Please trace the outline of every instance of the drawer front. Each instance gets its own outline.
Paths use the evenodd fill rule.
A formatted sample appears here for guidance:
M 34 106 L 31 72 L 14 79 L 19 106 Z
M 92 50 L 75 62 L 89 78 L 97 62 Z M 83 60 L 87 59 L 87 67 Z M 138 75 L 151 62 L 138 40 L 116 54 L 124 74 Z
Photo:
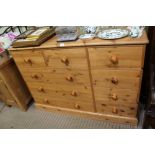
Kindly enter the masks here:
M 56 49 L 48 50 L 44 50 L 44 55 L 46 59 L 46 61 L 48 65 L 49 66 L 53 69 L 60 69 L 58 68 L 65 69 L 74 69 L 87 70 L 88 68 L 87 60 L 86 56 L 86 52 L 84 48 L 75 48 L 71 49 Z
M 94 87 L 94 91 L 95 97 L 96 102 L 100 101 L 104 101 L 112 103 L 114 103 L 125 104 L 123 103 L 129 104 L 131 103 L 136 104 L 138 99 L 138 94 L 139 94 L 137 90 L 131 89 L 124 89 L 110 88 L 98 87 Z
M 111 102 L 101 100 L 97 100 L 96 103 L 96 107 L 97 113 L 100 113 L 114 115 L 118 115 L 118 111 L 119 105 L 117 102 L 109 103 Z
M 138 104 L 132 104 L 124 105 L 120 104 L 119 106 L 118 113 L 120 116 L 127 116 L 132 117 L 136 117 L 137 115 Z
M 52 84 L 68 85 L 71 86 L 81 85 L 85 86 L 86 85 L 90 85 L 90 81 L 89 77 L 88 70 L 87 71 L 79 70 L 75 71 L 77 70 L 70 71 L 61 69 L 57 69 L 53 70 L 50 68 L 40 68 L 37 70 L 38 69 L 34 69 L 36 70 L 30 69 L 28 73 L 27 70 L 22 70 L 23 76 L 25 80 L 25 81 L 32 82 L 42 82 Z
M 89 111 L 93 111 L 93 107 L 91 90 L 90 86 L 85 87 L 81 85 L 76 86 L 76 87 L 57 84 L 43 83 L 45 84 L 37 83 L 29 83 L 28 81 L 28 85 L 34 98 L 37 103 L 46 104 L 54 106 L 62 107 L 67 108 L 71 108 L 79 110 Z
M 12 54 L 14 58 L 16 63 L 21 71 L 23 69 L 28 69 L 38 67 L 42 67 L 46 66 L 45 61 L 43 56 L 42 51 L 36 50 L 37 51 L 33 50 L 27 50 L 23 51 L 14 52 L 10 53 Z
M 54 99 L 46 98 L 47 99 L 41 98 L 37 98 L 37 97 L 33 100 L 35 100 L 36 104 L 48 105 L 60 108 L 64 108 L 69 109 L 80 111 L 85 111 L 94 112 L 93 108 L 91 107 L 93 106 L 91 106 L 85 102 L 81 102 L 83 101 L 79 102 L 66 100 L 61 101 L 63 100 Z M 48 103 L 45 103 L 45 101 L 47 102 L 48 100 Z
M 91 68 L 94 69 L 114 68 L 139 68 L 143 66 L 144 53 L 143 46 L 138 45 L 136 46 L 126 46 L 108 47 L 104 47 L 88 48 L 90 60 Z
M 138 105 L 136 104 L 121 104 L 112 102 L 102 101 L 97 101 L 96 104 L 96 108 L 98 113 L 102 113 L 112 115 L 116 115 L 130 117 L 136 117 L 137 113 L 137 109 Z
M 91 70 L 92 75 L 92 79 L 94 87 L 114 88 L 123 89 L 131 89 L 138 90 L 140 86 L 140 78 L 142 74 L 142 71 L 139 69 L 135 70 L 117 69 L 114 70 L 112 69 L 106 70 L 100 69 L 96 70 L 98 69 L 94 70 Z

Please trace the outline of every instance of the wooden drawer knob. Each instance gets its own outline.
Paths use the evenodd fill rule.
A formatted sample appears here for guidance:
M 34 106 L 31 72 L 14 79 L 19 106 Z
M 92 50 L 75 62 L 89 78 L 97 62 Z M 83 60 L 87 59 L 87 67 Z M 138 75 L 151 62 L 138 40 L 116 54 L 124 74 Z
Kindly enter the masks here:
M 114 92 L 111 96 L 112 99 L 116 101 L 117 99 L 118 101 L 118 97 Z
M 116 77 L 112 77 L 111 80 L 112 83 L 114 84 L 118 84 L 118 79 Z
M 30 77 L 37 79 L 40 77 L 36 74 L 34 74 Z
M 48 99 L 44 99 L 44 102 L 48 104 L 49 104 L 49 100 Z
M 112 110 L 112 113 L 117 114 L 118 112 L 117 108 L 115 106 Z
M 75 108 L 78 109 L 80 109 L 80 105 L 76 104 L 75 103 Z
M 72 89 L 71 95 L 73 96 L 77 96 L 77 91 L 73 90 Z
M 69 62 L 68 58 L 65 56 L 61 59 L 61 63 L 62 62 L 66 64 L 70 63 Z
M 41 92 L 45 92 L 44 88 L 42 87 L 41 86 L 38 90 Z
M 113 64 L 117 64 L 118 63 L 118 59 L 117 56 L 111 56 L 110 60 Z
M 68 76 L 67 75 L 66 80 L 71 81 L 73 81 L 73 77 L 72 76 Z
M 26 63 L 32 64 L 32 60 L 29 58 L 25 58 L 24 61 Z

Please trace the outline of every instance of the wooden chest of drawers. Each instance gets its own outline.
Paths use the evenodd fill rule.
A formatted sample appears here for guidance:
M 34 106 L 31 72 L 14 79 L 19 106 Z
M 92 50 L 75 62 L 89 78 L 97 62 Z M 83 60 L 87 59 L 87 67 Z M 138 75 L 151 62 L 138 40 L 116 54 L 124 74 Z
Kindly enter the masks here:
M 128 123 L 133 125 L 137 125 L 137 115 L 142 74 L 145 51 L 145 47 L 148 42 L 148 40 L 145 32 L 141 38 L 128 38 L 119 39 L 114 41 L 97 39 L 84 41 L 80 40 L 73 42 L 61 43 L 57 43 L 55 37 L 49 40 L 40 46 L 39 47 L 19 48 L 14 48 L 10 49 L 13 57 L 36 102 L 36 107 L 42 108 L 53 111 L 60 111 L 74 113 L 100 119 L 109 120 L 122 123 Z

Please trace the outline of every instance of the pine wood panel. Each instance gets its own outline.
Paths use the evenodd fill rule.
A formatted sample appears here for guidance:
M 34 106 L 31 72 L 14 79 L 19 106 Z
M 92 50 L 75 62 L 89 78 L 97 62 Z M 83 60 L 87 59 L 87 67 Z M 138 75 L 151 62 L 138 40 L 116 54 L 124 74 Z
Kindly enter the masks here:
M 57 84 L 43 84 L 35 83 L 27 82 L 28 86 L 31 90 L 33 96 L 44 96 L 50 98 L 55 98 L 63 100 L 72 100 L 74 99 L 80 102 L 80 101 L 91 102 L 92 98 L 90 86 L 85 87 L 81 85 L 74 86 L 69 86 Z M 71 95 L 73 90 L 76 91 L 77 95 L 75 96 Z
M 100 113 L 115 115 L 123 116 L 132 117 L 136 117 L 137 113 L 137 109 L 138 105 L 137 104 L 133 104 L 123 105 L 118 103 L 114 103 L 113 101 L 113 103 L 106 101 L 108 102 L 98 101 L 96 103 L 97 112 Z
M 49 106 L 53 106 L 57 108 L 62 107 L 60 108 L 64 108 L 73 109 L 79 111 L 85 111 L 94 112 L 94 110 L 92 104 L 91 102 L 91 104 L 87 104 L 87 103 L 82 101 L 78 102 L 77 102 L 74 100 L 62 100 L 47 98 L 49 99 L 46 98 L 47 101 L 48 100 L 48 104 L 47 102 L 46 103 L 44 98 L 40 98 L 36 97 L 35 100 L 36 104 L 46 105 Z
M 95 70 L 91 70 L 93 80 L 92 80 L 94 87 L 114 88 L 123 89 L 131 89 L 138 90 L 140 85 L 140 78 L 142 74 L 142 73 L 141 69 L 116 69 L 118 70 L 114 69 L 105 70 L 101 69 L 93 69 Z
M 6 99 L 5 102 L 6 102 L 10 105 L 15 105 L 20 108 L 20 109 L 24 111 L 26 110 L 28 106 L 27 106 L 30 101 L 32 98 L 32 97 L 21 75 L 17 68 L 16 64 L 14 63 L 13 59 L 9 59 L 3 66 L 0 66 L 0 76 L 2 81 L 1 82 L 1 92 L 3 92 Z
M 27 71 L 27 68 L 26 68 L 22 70 L 22 73 L 26 81 L 37 82 L 47 82 L 51 84 L 63 84 L 70 85 L 74 86 L 75 84 L 84 85 L 89 83 L 90 86 L 90 81 L 88 73 L 88 70 L 85 71 L 81 70 L 74 70 L 60 69 L 42 68 L 30 68 L 28 73 Z
M 138 104 L 131 104 L 127 105 L 123 104 L 125 105 L 119 104 L 118 113 L 120 116 L 135 117 L 137 117 L 137 114 Z
M 114 115 L 119 115 L 118 112 L 119 106 L 118 102 L 113 102 L 96 100 L 95 104 L 96 102 L 96 107 L 97 113 L 107 114 Z
M 66 69 L 73 69 L 88 70 L 88 68 L 86 56 L 86 52 L 84 48 L 62 49 L 58 48 L 58 49 L 47 50 L 43 50 L 44 52 L 44 56 L 48 66 L 49 66 L 53 69 L 59 69 L 57 68 Z
M 138 45 L 140 46 L 122 46 L 108 47 L 104 47 L 88 48 L 91 65 L 91 68 L 94 69 L 102 69 L 106 68 L 108 69 L 113 68 L 117 69 L 118 68 L 139 68 L 143 67 L 142 60 L 144 58 L 143 49 L 143 45 Z
M 7 88 L 5 84 L 1 79 L 0 82 L 0 90 L 3 101 L 4 102 L 9 105 L 16 105 L 16 103 L 11 94 Z
M 112 102 L 123 103 L 121 104 L 125 103 L 126 104 L 131 103 L 136 104 L 137 102 L 138 92 L 137 90 L 129 89 L 124 89 L 110 88 L 98 87 L 94 87 L 95 99 L 97 103 L 98 99 L 100 101 Z M 116 95 L 117 97 L 117 99 L 113 99 L 113 95 Z
M 27 69 L 34 67 L 42 67 L 46 65 L 45 62 L 44 58 L 42 54 L 42 51 L 38 50 L 25 50 L 24 52 L 20 51 L 15 53 L 11 53 L 12 55 L 15 59 L 16 64 L 22 69 L 23 68 L 27 67 Z

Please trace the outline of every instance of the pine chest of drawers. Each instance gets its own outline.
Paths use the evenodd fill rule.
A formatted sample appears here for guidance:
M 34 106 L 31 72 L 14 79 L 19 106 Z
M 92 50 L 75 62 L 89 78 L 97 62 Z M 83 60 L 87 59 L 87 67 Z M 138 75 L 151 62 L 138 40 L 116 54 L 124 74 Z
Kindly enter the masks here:
M 40 46 L 39 47 L 19 48 L 11 48 L 10 51 L 22 75 L 34 98 L 36 107 L 54 111 L 68 112 L 105 120 L 108 120 L 121 123 L 128 123 L 136 126 L 138 120 L 137 113 L 138 109 L 142 75 L 145 51 L 145 47 L 148 42 L 148 40 L 145 32 L 141 38 L 126 38 L 115 40 L 102 40 L 98 39 L 88 40 L 78 40 L 74 42 L 57 43 L 55 37 L 49 40 Z

